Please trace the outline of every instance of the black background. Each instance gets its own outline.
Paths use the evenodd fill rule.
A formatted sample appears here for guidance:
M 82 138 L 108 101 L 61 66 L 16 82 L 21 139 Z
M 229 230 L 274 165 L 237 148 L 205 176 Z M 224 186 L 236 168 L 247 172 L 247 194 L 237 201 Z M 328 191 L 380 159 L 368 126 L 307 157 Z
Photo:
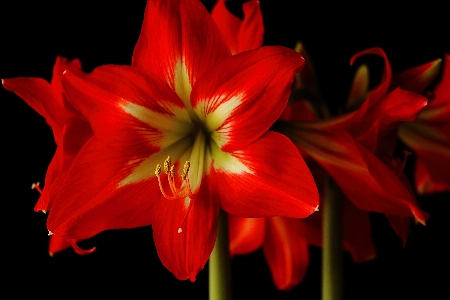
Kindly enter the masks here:
M 195 283 L 177 280 L 159 261 L 153 245 L 151 227 L 104 232 L 80 245 L 87 248 L 97 246 L 96 253 L 80 257 L 69 249 L 50 258 L 47 253 L 48 241 L 44 215 L 32 211 L 39 194 L 30 188 L 31 182 L 42 181 L 55 149 L 51 131 L 42 118 L 17 96 L 0 88 L 2 111 L 3 186 L 2 249 L 3 292 L 13 292 L 18 295 L 32 291 L 50 298 L 60 298 L 68 295 L 87 296 L 125 295 L 155 299 L 179 297 L 206 299 L 208 294 L 207 267 L 199 274 Z M 349 66 L 349 59 L 355 53 L 370 47 L 379 46 L 385 50 L 391 62 L 394 72 L 442 57 L 444 52 L 449 50 L 449 24 L 444 8 L 437 3 L 415 6 L 406 1 L 388 5 L 376 1 L 373 5 L 354 3 L 328 5 L 286 1 L 269 1 L 261 0 L 265 24 L 265 44 L 293 47 L 298 39 L 304 43 L 316 68 L 322 90 L 332 107 L 343 101 L 346 97 L 355 68 Z M 69 58 L 80 58 L 85 71 L 90 71 L 97 66 L 105 64 L 130 64 L 132 53 L 140 31 L 146 1 L 37 1 L 30 3 L 0 4 L 1 35 L 0 78 L 10 78 L 20 76 L 40 77 L 50 80 L 52 68 L 57 55 Z M 379 255 L 372 263 L 354 264 L 347 253 L 344 257 L 345 299 L 378 299 L 382 298 L 415 299 L 434 299 L 446 293 L 449 280 L 449 249 L 446 245 L 449 235 L 448 213 L 450 198 L 448 193 L 419 198 L 421 207 L 431 215 L 426 227 L 415 226 L 404 250 L 383 216 L 373 214 L 373 238 Z M 278 292 L 274 286 L 261 251 L 249 255 L 234 258 L 232 262 L 233 290 L 235 299 L 243 299 L 248 296 L 275 299 L 320 299 L 320 249 L 312 248 L 310 266 L 304 282 L 288 292 Z M 215 1 L 205 1 L 206 7 L 210 9 Z M 380 62 L 374 59 L 373 68 Z

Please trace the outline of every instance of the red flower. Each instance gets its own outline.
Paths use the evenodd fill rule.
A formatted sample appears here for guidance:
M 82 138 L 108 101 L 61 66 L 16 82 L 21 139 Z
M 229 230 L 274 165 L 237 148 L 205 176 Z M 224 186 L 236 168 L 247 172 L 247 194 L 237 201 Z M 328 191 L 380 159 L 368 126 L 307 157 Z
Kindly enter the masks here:
M 44 213 L 50 210 L 52 206 L 54 198 L 62 182 L 69 167 L 83 145 L 92 135 L 92 130 L 86 119 L 68 102 L 63 92 L 61 85 L 61 77 L 65 69 L 81 69 L 81 65 L 79 60 L 70 61 L 62 57 L 58 57 L 53 68 L 53 75 L 51 84 L 40 78 L 34 78 L 24 77 L 9 79 L 3 79 L 2 82 L 6 89 L 14 92 L 25 101 L 35 110 L 46 119 L 53 132 L 54 138 L 57 145 L 57 149 L 47 171 L 45 181 L 45 186 L 41 192 L 38 184 L 32 186 L 36 188 L 42 193 L 35 207 L 35 211 L 43 211 Z M 66 241 L 66 239 L 56 236 L 50 237 L 49 251 L 50 255 L 68 248 L 72 245 L 75 251 L 80 254 L 90 253 L 96 249 L 86 250 L 81 249 L 76 245 L 75 240 Z
M 195 280 L 195 276 L 204 266 L 214 246 L 219 208 L 242 217 L 276 216 L 305 217 L 313 213 L 318 203 L 318 195 L 311 174 L 295 147 L 286 137 L 267 130 L 281 113 L 289 95 L 294 73 L 302 67 L 304 60 L 298 53 L 282 47 L 266 47 L 232 56 L 214 21 L 197 0 L 147 2 L 142 31 L 133 55 L 133 67 L 117 66 L 101 66 L 88 75 L 71 69 L 63 78 L 63 86 L 70 102 L 83 113 L 91 123 L 95 136 L 88 141 L 72 164 L 69 174 L 54 203 L 48 219 L 49 230 L 67 238 L 87 238 L 105 229 L 134 227 L 152 224 L 155 242 L 161 261 L 178 278 Z M 164 174 L 159 165 L 164 161 Z
M 382 49 L 374 48 L 359 53 L 352 58 L 352 62 L 363 54 L 374 54 L 379 55 L 385 59 L 386 66 L 381 84 L 366 97 L 357 97 L 363 95 L 364 89 L 357 86 L 352 89 L 351 97 L 353 104 L 360 104 L 359 108 L 353 112 L 323 120 L 312 121 L 313 112 L 305 113 L 301 111 L 311 107 L 300 101 L 288 107 L 284 115 L 285 123 L 282 132 L 289 136 L 299 148 L 324 168 L 333 178 L 342 190 L 345 196 L 361 210 L 384 213 L 389 219 L 396 232 L 405 242 L 407 234 L 406 217 L 412 216 L 423 225 L 428 215 L 418 208 L 414 195 L 411 190 L 403 175 L 400 162 L 393 158 L 392 136 L 401 122 L 413 121 L 427 102 L 425 98 L 415 93 L 406 91 L 398 88 L 389 92 L 389 86 L 391 82 L 391 68 Z M 357 85 L 365 83 L 357 77 Z
M 450 191 L 450 174 L 447 169 L 450 164 L 450 54 L 445 54 L 442 77 L 432 91 L 428 93 L 429 103 L 422 111 L 419 116 L 414 122 L 401 124 L 399 132 L 399 136 L 417 155 L 415 174 L 415 183 L 418 192 L 422 194 L 445 191 Z M 398 75 L 399 84 L 403 88 L 421 93 L 426 88 L 431 80 L 436 76 L 439 69 L 441 60 L 435 61 L 406 71 Z

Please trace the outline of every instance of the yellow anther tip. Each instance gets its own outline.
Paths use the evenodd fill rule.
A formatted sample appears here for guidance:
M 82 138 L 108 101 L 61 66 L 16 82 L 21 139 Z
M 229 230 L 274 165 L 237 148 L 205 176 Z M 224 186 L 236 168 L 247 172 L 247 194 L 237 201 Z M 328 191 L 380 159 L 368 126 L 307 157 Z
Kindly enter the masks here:
M 155 175 L 159 177 L 159 176 L 161 172 L 161 165 L 159 164 L 157 164 L 155 171 Z

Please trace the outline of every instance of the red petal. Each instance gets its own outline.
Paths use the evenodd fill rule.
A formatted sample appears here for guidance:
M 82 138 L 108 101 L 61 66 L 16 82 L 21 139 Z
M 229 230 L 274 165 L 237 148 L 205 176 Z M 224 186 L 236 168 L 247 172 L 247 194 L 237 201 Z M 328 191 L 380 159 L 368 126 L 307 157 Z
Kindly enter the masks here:
M 262 46 L 264 33 L 264 29 L 262 16 L 260 8 L 260 2 L 256 0 L 252 0 L 244 3 L 243 4 L 244 19 L 240 27 L 239 36 L 239 45 L 238 52 L 246 51 L 254 49 Z
M 372 153 L 355 141 L 346 131 L 333 129 L 329 132 L 324 130 L 316 131 L 310 128 L 306 129 L 297 128 L 296 132 L 291 137 L 295 143 L 306 151 L 330 174 L 340 187 L 345 195 L 360 209 L 368 211 L 373 211 L 402 216 L 414 216 L 419 222 L 424 223 L 427 218 L 426 214 L 419 209 L 408 189 L 394 173 Z
M 73 116 L 77 116 L 81 117 L 80 113 L 68 102 L 64 94 L 61 83 L 63 74 L 67 70 L 81 70 L 81 62 L 77 59 L 71 60 L 58 56 L 56 60 L 55 64 L 53 68 L 53 74 L 51 84 L 56 96 L 57 95 L 60 106 L 65 108 L 69 112 L 73 113 Z
M 182 71 L 180 67 L 186 66 L 188 79 L 190 86 L 194 85 L 196 80 L 219 59 L 230 56 L 230 51 L 217 26 L 207 11 L 200 2 L 195 0 L 177 1 L 156 0 L 158 1 L 148 1 L 140 36 L 133 54 L 133 66 L 138 66 L 155 75 L 169 84 L 172 89 L 176 91 L 176 73 Z
M 352 136 L 354 136 L 360 143 L 373 152 L 378 148 L 383 148 L 383 152 L 393 153 L 396 137 L 396 131 L 401 122 L 410 122 L 416 120 L 421 110 L 426 106 L 428 102 L 426 98 L 418 94 L 397 88 L 375 103 L 370 106 L 363 119 L 358 125 L 348 129 Z M 389 141 L 386 137 L 393 133 L 394 141 Z M 389 142 L 393 144 L 391 148 Z
M 190 125 L 189 117 L 181 101 L 169 87 L 153 75 L 145 75 L 141 70 L 131 67 L 103 66 L 95 69 L 90 75 L 79 72 L 66 72 L 62 82 L 68 98 L 88 119 L 97 137 L 103 141 L 109 143 L 111 147 L 136 154 L 150 154 L 182 137 L 178 136 L 177 132 Z M 185 114 L 181 116 L 174 116 L 177 111 Z M 163 140 L 168 137 L 170 141 Z
M 300 100 L 286 106 L 282 114 L 279 119 L 280 120 L 288 121 L 307 122 L 313 122 L 318 120 L 317 116 L 316 116 L 312 106 L 308 101 L 304 101 Z
M 225 0 L 218 0 L 216 4 L 212 10 L 211 15 L 224 37 L 230 49 L 233 54 L 239 53 L 239 44 L 240 40 L 238 38 L 239 30 L 242 23 L 240 19 L 229 12 L 225 5 Z
M 266 218 L 243 218 L 228 214 L 229 229 L 230 255 L 243 254 L 250 253 L 261 247 L 263 244 L 266 228 Z
M 380 48 L 371 48 L 360 52 L 356 54 L 351 58 L 350 63 L 352 65 L 356 59 L 364 55 L 368 54 L 372 54 L 380 56 L 384 59 L 385 66 L 381 82 L 378 87 L 371 92 L 366 101 L 372 102 L 376 102 L 387 93 L 391 82 L 392 74 L 392 70 L 390 64 L 384 51 Z
M 445 103 L 446 106 L 449 106 L 449 101 L 448 100 L 450 97 L 450 54 L 445 54 L 444 61 L 443 71 L 441 80 L 440 81 L 436 87 L 434 91 L 435 96 L 437 100 L 434 100 L 440 102 L 443 104 Z
M 413 149 L 417 156 L 418 164 L 420 163 L 420 167 L 416 171 L 416 178 L 428 178 L 429 184 L 437 185 L 438 190 L 444 187 L 450 191 L 450 174 L 448 171 L 448 167 L 450 164 L 450 139 L 445 136 L 444 132 L 450 132 L 449 126 L 446 127 L 449 129 L 445 130 L 442 126 L 431 127 L 426 125 L 426 123 L 419 120 L 408 124 L 404 124 L 400 127 L 399 134 L 400 138 L 410 147 Z M 423 182 L 418 185 L 423 186 L 420 190 L 425 191 L 426 189 Z
M 397 235 L 401 238 L 403 247 L 407 246 L 406 245 L 407 239 L 409 235 L 410 231 L 410 218 L 406 217 L 402 217 L 389 215 L 385 215 L 388 219 L 391 226 Z
M 295 147 L 289 139 L 282 135 L 268 131 L 259 139 L 241 150 L 230 153 L 248 168 L 250 172 L 234 173 L 216 169 L 215 173 L 220 191 L 223 209 L 231 214 L 243 217 L 283 216 L 296 217 L 306 217 L 313 213 L 318 205 L 318 192 L 311 174 L 308 168 Z
M 216 237 L 219 208 L 219 203 L 214 199 L 218 199 L 214 192 L 214 187 L 210 186 L 210 183 L 207 178 L 202 180 L 202 184 L 194 198 L 189 201 L 193 201 L 189 212 L 188 207 L 188 203 L 185 199 L 169 200 L 163 199 L 155 202 L 155 206 L 153 210 L 154 217 L 153 228 L 153 234 L 158 254 L 164 266 L 170 270 L 180 280 L 189 279 L 194 282 L 198 272 L 202 270 L 212 251 Z M 182 226 L 185 216 L 186 218 L 184 225 Z M 182 232 L 178 233 L 181 226 Z
M 344 249 L 350 252 L 354 262 L 364 262 L 376 258 L 376 251 L 372 241 L 370 225 L 369 214 L 358 209 L 347 199 L 344 196 L 343 203 L 343 245 Z M 304 220 L 308 222 L 308 219 Z
M 278 289 L 287 290 L 291 288 L 300 282 L 304 278 L 309 262 L 308 244 L 302 237 L 300 232 L 295 231 L 295 224 L 291 224 L 298 220 L 276 217 L 272 218 L 267 218 L 268 221 L 266 237 L 263 248 L 265 256 L 271 271 L 274 282 Z
M 67 118 L 67 113 L 60 104 L 60 101 L 49 83 L 43 79 L 39 78 L 35 78 L 19 77 L 20 78 L 6 79 L 2 79 L 3 86 L 8 90 L 14 92 L 43 117 L 44 117 L 52 129 L 56 143 L 59 145 L 61 137 L 61 131 L 64 123 Z
M 427 168 L 419 159 L 416 162 L 415 175 L 414 173 L 416 187 L 418 194 L 428 194 L 442 192 L 446 190 L 450 192 L 450 185 L 446 184 L 437 183 L 435 178 L 432 177 Z
M 216 4 L 211 13 L 211 15 L 223 34 L 233 54 L 261 47 L 263 40 L 264 30 L 262 16 L 260 9 L 259 1 L 250 1 L 243 3 L 244 19 L 243 21 L 229 12 L 225 5 L 225 0 L 219 0 Z
M 64 155 L 63 152 L 62 147 L 58 146 L 56 150 L 55 154 L 50 163 L 47 170 L 45 178 L 45 184 L 40 197 L 33 210 L 37 212 L 41 211 L 45 212 L 49 211 L 54 198 L 51 195 L 51 190 L 54 183 L 61 175 L 62 177 L 63 169 L 63 159 Z
M 399 87 L 406 90 L 411 91 L 418 93 L 422 93 L 430 84 L 435 78 L 438 74 L 442 63 L 442 59 L 438 59 L 431 62 L 409 69 L 402 72 L 394 75 L 391 85 L 392 89 Z
M 54 235 L 50 236 L 49 249 L 49 255 L 52 256 L 56 253 L 60 252 L 67 249 L 71 247 L 70 243 L 65 239 L 57 235 L 52 234 Z
M 205 125 L 210 132 L 216 131 L 213 135 L 214 140 L 223 151 L 229 152 L 246 146 L 264 133 L 276 120 L 281 114 L 287 102 L 292 86 L 294 72 L 299 71 L 304 63 L 304 59 L 297 52 L 281 47 L 265 47 L 241 53 L 219 62 L 202 76 L 194 87 L 191 97 L 192 106 L 200 118 L 204 118 Z
M 84 239 L 92 236 L 103 230 L 118 228 L 129 228 L 147 225 L 151 224 L 151 219 L 153 203 L 162 198 L 153 169 L 157 161 L 162 160 L 157 155 L 149 158 L 131 154 L 126 155 L 113 150 L 96 139 L 92 137 L 81 150 L 66 173 L 64 181 L 51 208 L 47 223 L 48 229 L 54 233 L 68 239 Z M 160 155 L 168 156 L 164 152 Z
M 75 240 L 68 240 L 53 234 L 50 238 L 49 249 L 49 255 L 52 256 L 56 253 L 67 249 L 71 247 L 72 247 L 77 254 L 82 255 L 93 253 L 96 249 L 95 247 L 86 250 L 81 248 L 77 245 Z

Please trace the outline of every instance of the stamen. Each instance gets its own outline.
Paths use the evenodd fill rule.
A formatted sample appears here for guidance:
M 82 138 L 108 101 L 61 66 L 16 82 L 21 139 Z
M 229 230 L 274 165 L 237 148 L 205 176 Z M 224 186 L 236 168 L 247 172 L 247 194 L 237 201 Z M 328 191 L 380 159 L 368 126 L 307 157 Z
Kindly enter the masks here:
M 160 177 L 161 169 L 161 165 L 158 164 L 156 167 L 155 174 L 158 180 L 159 186 L 161 192 L 164 197 L 165 198 L 169 200 L 173 200 L 177 198 L 174 196 L 168 196 L 165 192 L 162 185 Z
M 399 176 L 402 172 L 406 164 L 406 163 L 408 156 L 412 154 L 410 151 L 406 150 L 404 150 L 403 153 L 404 153 L 404 157 L 402 163 L 400 167 L 397 171 L 397 174 L 395 175 Z
M 178 230 L 178 233 L 182 233 L 182 227 L 183 227 L 188 216 L 190 212 L 192 206 L 193 200 L 190 196 L 189 198 L 189 207 L 188 205 L 187 211 L 184 217 L 181 225 Z
M 184 217 L 181 225 L 178 229 L 178 233 L 182 233 L 182 229 L 190 212 L 194 198 L 194 194 L 191 192 L 188 174 L 190 167 L 190 162 L 186 161 L 183 168 L 183 172 L 181 176 L 182 182 L 181 187 L 177 189 L 175 182 L 175 176 L 176 172 L 175 169 L 175 165 L 172 165 L 170 155 L 164 162 L 164 171 L 167 175 L 168 182 L 173 195 L 174 196 L 170 196 L 166 194 L 163 188 L 160 176 L 161 172 L 161 165 L 158 164 L 156 167 L 155 174 L 158 180 L 159 186 L 162 194 L 165 198 L 169 200 L 173 200 L 177 199 L 184 200 L 189 199 L 189 203 L 187 209 L 186 215 Z
M 35 182 L 37 183 L 33 183 L 31 187 L 31 189 L 36 189 L 41 195 L 42 193 L 42 191 L 39 185 L 40 185 L 40 182 Z

